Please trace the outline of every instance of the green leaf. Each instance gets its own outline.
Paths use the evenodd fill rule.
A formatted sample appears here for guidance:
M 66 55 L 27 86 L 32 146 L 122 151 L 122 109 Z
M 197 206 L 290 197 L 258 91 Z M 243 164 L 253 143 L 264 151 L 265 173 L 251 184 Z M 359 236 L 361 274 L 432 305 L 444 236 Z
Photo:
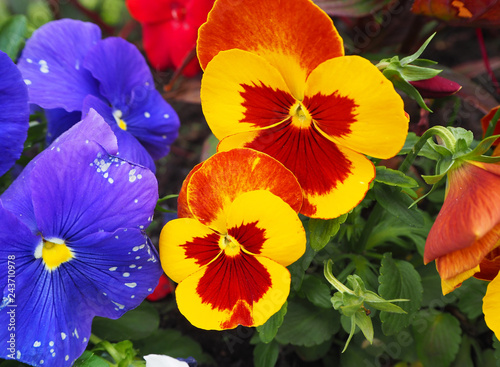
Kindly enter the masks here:
M 384 312 L 380 312 L 380 318 L 382 322 L 382 329 L 385 335 L 393 335 L 409 325 L 414 316 L 415 312 L 420 308 L 423 294 L 423 290 L 420 276 L 411 263 L 406 261 L 393 259 L 391 253 L 385 253 L 381 263 L 379 282 L 380 284 L 378 292 L 384 299 L 409 299 L 409 302 L 402 302 L 398 304 L 407 314 L 400 314 Z
M 347 214 L 344 214 L 336 218 L 327 220 L 311 218 L 308 223 L 308 227 L 310 234 L 309 238 L 311 247 L 316 251 L 319 251 L 325 247 L 333 236 L 337 233 L 340 228 L 340 225 L 345 222 L 347 218 Z
M 95 355 L 93 352 L 89 351 L 85 351 L 75 362 L 72 367 L 108 367 L 110 366 L 108 362 L 102 358 Z
M 459 351 L 451 367 L 474 367 L 474 363 L 472 359 L 472 355 L 471 340 L 467 335 L 463 335 L 463 336 Z M 485 364 L 479 364 L 483 367 Z
M 159 326 L 159 316 L 157 311 L 154 306 L 147 302 L 143 302 L 140 306 L 126 313 L 120 318 L 115 320 L 99 317 L 94 318 L 92 325 L 92 329 L 93 333 L 102 339 L 113 341 L 120 341 L 126 339 L 135 340 L 145 338 L 155 331 Z
M 462 159 L 474 159 L 474 157 L 480 156 L 487 152 L 491 147 L 494 142 L 500 137 L 500 135 L 495 135 L 487 138 L 483 140 L 470 152 L 465 155 L 461 156 Z
M 0 27 L 0 50 L 4 51 L 14 62 L 16 62 L 18 54 L 24 43 L 27 30 L 27 18 L 23 15 L 14 15 L 2 23 Z
M 332 343 L 331 339 L 320 344 L 309 347 L 301 346 L 294 346 L 295 351 L 301 360 L 308 362 L 316 361 L 324 357 L 331 349 Z M 329 364 L 324 364 L 327 365 Z
M 396 88 L 402 91 L 408 95 L 408 96 L 416 101 L 420 107 L 429 112 L 433 111 L 425 104 L 424 100 L 416 88 L 404 79 L 400 72 L 396 70 L 385 69 L 383 72 L 384 76 L 392 82 Z
M 474 135 L 473 135 L 472 131 L 464 129 L 465 128 L 455 127 L 448 127 L 447 129 L 450 131 L 457 140 L 462 139 L 464 139 L 467 146 L 467 147 L 471 145 L 474 139 Z
M 434 69 L 425 67 L 421 67 L 412 65 L 407 65 L 402 67 L 401 71 L 403 78 L 407 81 L 416 81 L 429 79 L 439 74 L 443 70 Z
M 372 187 L 377 201 L 388 212 L 402 221 L 412 227 L 422 227 L 424 223 L 424 219 L 422 214 L 416 206 L 410 207 L 413 203 L 412 199 L 398 188 L 381 184 L 377 184 Z
M 422 45 L 415 53 L 402 59 L 401 60 L 401 64 L 404 65 L 408 64 L 418 59 L 419 57 L 424 51 L 436 34 L 437 33 L 433 33 Z
M 291 283 L 294 290 L 299 291 L 304 277 L 305 272 L 309 267 L 317 252 L 310 246 L 309 231 L 306 231 L 307 240 L 306 249 L 305 253 L 295 262 L 287 267 L 291 274 Z M 307 222 L 308 221 L 304 221 L 304 228 L 306 228 Z
M 444 367 L 448 367 L 455 358 L 459 350 L 461 339 L 461 330 L 459 321 L 451 315 L 434 310 L 425 310 L 419 312 L 416 318 L 412 324 L 412 328 L 416 345 L 417 354 L 423 366 Z
M 303 281 L 302 285 L 301 290 L 305 295 L 310 302 L 319 307 L 326 308 L 331 308 L 332 306 L 330 299 L 331 295 L 330 287 L 321 279 L 315 276 L 306 274 Z
M 405 155 L 409 153 L 413 148 L 415 144 L 419 141 L 420 137 L 415 134 L 416 133 L 410 132 L 407 135 L 405 142 L 403 147 L 398 154 L 403 155 Z
M 387 185 L 393 186 L 404 187 L 409 188 L 418 187 L 418 183 L 412 178 L 406 175 L 402 172 L 397 170 L 390 169 L 384 166 L 376 166 L 376 174 L 375 181 L 383 183 Z
M 302 346 L 311 346 L 320 344 L 331 338 L 340 329 L 340 315 L 332 308 L 328 309 L 318 308 L 306 300 L 295 298 L 291 298 L 288 302 L 288 310 L 283 323 L 276 336 L 276 340 L 282 344 L 290 344 Z
M 360 329 L 365 337 L 370 343 L 371 345 L 373 342 L 374 332 L 372 323 L 371 319 L 366 313 L 361 310 L 354 315 L 356 324 Z
M 273 342 L 267 344 L 265 343 L 258 343 L 255 347 L 253 352 L 254 360 L 254 367 L 273 367 L 275 366 L 279 356 L 279 352 L 280 346 L 276 341 L 271 341 Z
M 257 330 L 259 334 L 260 340 L 264 343 L 268 343 L 272 341 L 276 335 L 280 326 L 282 325 L 285 316 L 287 312 L 287 302 L 285 302 L 281 309 L 273 315 L 262 325 L 257 327 Z
M 134 345 L 139 349 L 140 355 L 157 354 L 164 354 L 176 358 L 185 358 L 191 356 L 196 359 L 199 363 L 215 365 L 215 364 L 211 356 L 204 353 L 199 343 L 190 337 L 182 334 L 180 331 L 172 329 L 159 329 L 146 338 L 136 341 Z

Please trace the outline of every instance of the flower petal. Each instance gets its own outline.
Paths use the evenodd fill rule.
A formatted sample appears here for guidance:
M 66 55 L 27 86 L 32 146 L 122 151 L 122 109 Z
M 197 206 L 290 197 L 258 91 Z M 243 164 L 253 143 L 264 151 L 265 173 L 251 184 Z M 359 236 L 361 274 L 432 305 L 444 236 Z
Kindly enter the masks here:
M 29 113 L 27 89 L 22 79 L 21 74 L 8 55 L 0 51 L 0 95 L 2 95 L 0 102 L 0 177 L 9 170 L 20 156 L 23 150 L 29 125 Z
M 280 198 L 268 191 L 260 190 L 245 193 L 237 197 L 231 205 L 227 219 L 228 234 L 237 240 L 244 250 L 255 255 L 264 256 L 273 260 L 284 266 L 288 266 L 300 258 L 305 251 L 306 242 L 305 231 L 299 218 L 294 210 Z
M 84 97 L 89 94 L 99 96 L 98 83 L 83 66 L 84 57 L 94 44 L 100 40 L 101 36 L 100 28 L 94 24 L 70 19 L 63 19 L 48 23 L 36 30 L 26 44 L 18 64 L 25 81 L 29 86 L 28 90 L 30 102 L 45 108 L 64 108 L 67 112 L 80 111 Z
M 500 248 L 498 246 L 494 249 L 484 257 L 480 264 L 480 272 L 474 274 L 474 277 L 481 280 L 485 280 L 490 281 L 494 279 L 498 274 L 500 270 Z
M 232 49 L 239 49 L 248 51 L 262 56 L 280 71 L 293 93 L 300 91 L 300 86 L 296 84 L 294 80 L 304 81 L 312 70 L 326 60 L 343 55 L 343 46 L 342 41 L 329 16 L 311 1 L 307 0 L 298 0 L 283 2 L 260 0 L 246 0 L 242 2 L 237 2 L 230 0 L 218 0 L 209 14 L 207 22 L 200 27 L 197 48 L 198 55 L 202 68 L 206 68 L 208 63 L 221 51 Z
M 176 288 L 176 298 L 180 312 L 195 326 L 199 328 L 220 330 L 234 328 L 239 325 L 250 326 L 257 326 L 261 325 L 280 309 L 288 297 L 290 286 L 290 274 L 286 268 L 267 258 L 242 253 L 236 256 L 220 256 L 206 267 L 183 280 Z
M 367 158 L 349 149 L 338 146 L 319 132 L 314 124 L 308 129 L 303 129 L 295 126 L 289 121 L 272 128 L 255 132 L 237 134 L 226 138 L 220 142 L 218 149 L 221 152 L 241 146 L 256 149 L 270 155 L 279 161 L 295 175 L 302 188 L 304 196 L 304 203 L 300 211 L 305 216 L 320 218 L 334 218 L 352 209 L 363 199 L 375 174 L 374 166 Z
M 261 57 L 242 50 L 230 50 L 221 52 L 208 65 L 202 78 L 201 96 L 203 112 L 212 131 L 217 138 L 222 139 L 227 136 L 235 133 L 270 127 L 290 117 L 289 112 L 295 101 L 278 70 Z
M 491 281 L 488 285 L 487 289 L 486 294 L 483 299 L 483 307 L 482 307 L 486 324 L 495 334 L 497 338 L 500 338 L 500 314 L 498 311 L 498 302 L 500 295 L 500 277 L 497 277 Z
M 54 109 L 45 109 L 45 116 L 47 120 L 47 134 L 46 139 L 47 143 L 51 143 L 64 132 L 68 130 L 77 123 L 82 120 L 82 112 L 80 111 L 67 112 L 64 108 L 58 108 Z
M 269 156 L 253 150 L 245 149 L 237 149 L 226 152 L 218 153 L 206 160 L 200 168 L 192 174 L 187 187 L 187 201 L 193 215 L 202 223 L 221 233 L 226 233 L 226 218 L 229 205 L 240 195 L 245 192 L 257 190 L 267 190 L 284 200 L 294 211 L 298 212 L 302 204 L 302 195 L 299 184 L 293 174 L 281 164 Z
M 69 144 L 53 144 L 50 149 L 50 154 L 41 155 L 31 173 L 30 180 L 34 210 L 40 232 L 46 237 L 52 237 L 76 240 L 90 233 L 101 231 L 112 232 L 118 228 L 133 228 L 144 229 L 152 219 L 152 214 L 158 198 L 157 182 L 151 171 L 141 166 L 136 166 L 110 155 L 93 141 L 86 140 L 82 141 L 74 140 Z
M 110 102 L 113 107 L 121 110 L 124 116 L 128 114 L 129 109 L 136 108 L 147 101 L 152 91 L 155 91 L 154 82 L 149 67 L 138 49 L 132 44 L 121 38 L 113 37 L 109 37 L 96 43 L 88 52 L 83 63 L 83 67 L 89 71 L 100 83 L 99 88 L 103 96 Z
M 180 218 L 168 222 L 161 231 L 159 243 L 161 264 L 166 274 L 173 280 L 178 283 L 187 277 L 212 261 L 220 254 L 221 250 L 218 244 L 220 239 L 220 235 L 194 219 L 188 218 Z
M 141 22 L 152 22 L 152 23 L 164 21 L 170 19 L 171 15 L 169 11 L 170 9 L 169 3 L 172 3 L 169 1 L 147 0 L 126 0 L 126 5 L 132 17 L 137 20 Z
M 471 251 L 480 251 L 483 258 L 494 247 L 488 239 L 483 237 L 500 223 L 500 165 L 468 161 L 463 163 L 460 167 L 451 169 L 448 173 L 448 191 L 443 205 L 427 238 L 424 255 L 424 262 L 427 263 L 439 257 L 461 250 L 467 251 L 466 249 L 476 243 Z M 468 260 L 475 262 L 474 266 L 479 264 L 482 258 L 475 257 Z
M 408 131 L 408 119 L 405 114 L 403 102 L 401 98 L 394 89 L 393 84 L 369 61 L 358 56 L 346 56 L 329 60 L 318 66 L 310 75 L 307 81 L 306 96 L 304 100 L 304 104 L 322 132 L 333 141 L 352 150 L 375 157 L 387 159 L 397 154 L 404 144 Z
M 191 211 L 188 204 L 187 197 L 187 190 L 188 184 L 193 174 L 202 166 L 204 162 L 201 162 L 194 167 L 189 173 L 184 180 L 178 197 L 177 204 L 177 214 L 178 218 L 195 218 Z

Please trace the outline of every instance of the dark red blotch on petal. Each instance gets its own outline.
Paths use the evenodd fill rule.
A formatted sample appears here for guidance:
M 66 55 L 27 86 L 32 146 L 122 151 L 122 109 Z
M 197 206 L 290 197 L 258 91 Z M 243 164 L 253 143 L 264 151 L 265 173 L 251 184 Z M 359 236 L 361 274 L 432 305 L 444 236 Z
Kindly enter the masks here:
M 266 153 L 279 161 L 295 175 L 306 194 L 326 194 L 335 188 L 338 182 L 342 182 L 350 175 L 352 163 L 347 159 L 334 143 L 323 136 L 313 124 L 307 130 L 292 125 L 291 119 L 286 122 L 272 128 L 261 131 L 255 139 L 244 146 Z M 317 210 L 305 197 L 301 211 L 313 214 Z
M 220 235 L 216 233 L 212 233 L 204 237 L 196 237 L 182 245 L 185 251 L 185 255 L 187 258 L 196 259 L 196 264 L 203 266 L 207 264 L 215 258 L 219 254 L 221 250 L 218 243 L 219 243 Z
M 229 229 L 227 233 L 238 241 L 238 242 L 244 249 L 253 254 L 259 254 L 266 239 L 265 234 L 265 229 L 257 227 L 257 222 L 252 222 L 250 223 L 242 224 Z
M 256 127 L 267 127 L 285 120 L 289 116 L 289 112 L 295 101 L 294 97 L 290 93 L 267 86 L 263 85 L 252 85 L 242 84 L 244 91 L 240 93 L 244 100 L 242 106 L 246 109 L 244 118 L 240 122 L 252 123 Z
M 196 290 L 203 303 L 211 305 L 212 309 L 231 311 L 240 301 L 244 301 L 247 305 L 251 306 L 265 295 L 272 285 L 270 274 L 267 270 L 254 256 L 242 252 L 235 256 L 227 256 L 224 253 L 207 266 L 205 273 L 201 278 Z M 250 320 L 249 316 L 244 314 L 237 316 L 239 322 L 242 320 Z M 241 306 L 235 309 L 241 311 Z
M 318 93 L 310 97 L 306 96 L 304 99 L 303 103 L 316 123 L 321 130 L 330 136 L 335 137 L 339 137 L 351 133 L 350 125 L 356 121 L 354 110 L 358 105 L 351 99 L 347 97 L 341 96 L 337 92 L 331 95 L 325 95 Z

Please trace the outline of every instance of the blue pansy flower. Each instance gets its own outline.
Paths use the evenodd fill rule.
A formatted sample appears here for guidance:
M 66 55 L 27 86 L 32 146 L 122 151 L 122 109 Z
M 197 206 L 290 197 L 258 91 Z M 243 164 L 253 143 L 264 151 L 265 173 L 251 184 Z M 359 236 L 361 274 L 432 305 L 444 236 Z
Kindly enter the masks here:
M 0 270 L 0 288 L 2 292 L 0 307 L 0 358 L 16 359 L 34 366 L 70 366 L 84 352 L 89 339 L 93 316 L 100 316 L 115 319 L 139 305 L 154 289 L 162 272 L 157 252 L 143 231 L 151 221 L 158 195 L 156 178 L 150 170 L 116 157 L 117 143 L 111 129 L 95 111 L 91 110 L 85 119 L 63 134 L 29 163 L 23 172 L 0 197 Z
M 36 30 L 26 44 L 18 64 L 28 88 L 30 102 L 38 105 L 45 109 L 57 109 L 48 113 L 48 141 L 54 139 L 63 131 L 80 119 L 80 112 L 85 116 L 90 107 L 95 109 L 110 125 L 117 136 L 120 156 L 143 165 L 154 170 L 154 161 L 168 154 L 170 146 L 178 135 L 179 121 L 177 114 L 156 89 L 151 72 L 144 58 L 135 46 L 121 38 L 111 37 L 102 40 L 100 28 L 95 24 L 69 19 L 63 19 L 48 23 Z
M 0 150 L 0 177 L 9 170 L 20 156 L 22 152 L 24 143 L 26 139 L 29 125 L 29 110 L 27 90 L 19 71 L 8 55 L 0 51 Z

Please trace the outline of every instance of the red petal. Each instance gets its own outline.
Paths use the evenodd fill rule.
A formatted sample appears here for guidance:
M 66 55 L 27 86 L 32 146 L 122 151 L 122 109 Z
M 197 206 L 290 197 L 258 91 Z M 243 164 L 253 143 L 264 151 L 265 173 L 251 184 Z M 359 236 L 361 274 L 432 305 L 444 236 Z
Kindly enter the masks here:
M 447 79 L 440 76 L 436 76 L 429 79 L 408 82 L 416 88 L 423 98 L 439 98 L 449 96 L 454 94 L 459 91 L 462 87 L 457 83 Z

